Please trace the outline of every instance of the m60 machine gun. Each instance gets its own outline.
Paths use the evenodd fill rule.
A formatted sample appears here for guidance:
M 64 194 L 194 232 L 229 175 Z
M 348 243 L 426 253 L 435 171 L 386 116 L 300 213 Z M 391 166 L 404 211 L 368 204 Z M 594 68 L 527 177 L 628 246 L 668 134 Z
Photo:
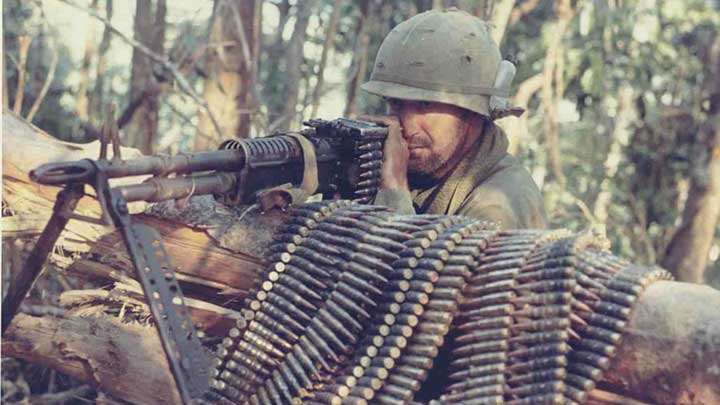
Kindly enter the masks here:
M 7 328 L 41 270 L 55 243 L 70 219 L 76 219 L 115 225 L 120 231 L 147 299 L 181 398 L 185 404 L 208 390 L 210 366 L 185 307 L 183 296 L 159 234 L 150 227 L 132 222 L 127 203 L 135 201 L 153 202 L 187 198 L 193 195 L 213 194 L 226 204 L 259 203 L 265 208 L 303 201 L 309 195 L 320 193 L 326 198 L 339 197 L 365 203 L 372 201 L 380 183 L 383 144 L 387 134 L 387 128 L 366 122 L 344 119 L 329 121 L 315 119 L 305 123 L 308 127 L 297 133 L 283 133 L 264 138 L 229 140 L 221 145 L 220 150 L 170 156 L 150 156 L 122 161 L 116 130 L 107 130 L 99 159 L 45 164 L 32 171 L 31 179 L 42 184 L 64 186 L 59 193 L 50 219 L 22 270 L 15 278 L 2 304 L 2 331 Z M 73 213 L 79 200 L 85 195 L 85 185 L 91 185 L 102 208 L 102 219 L 90 218 Z M 150 174 L 149 179 L 139 184 L 111 187 L 109 179 Z M 112 159 L 107 159 L 107 143 L 111 136 L 115 153 Z

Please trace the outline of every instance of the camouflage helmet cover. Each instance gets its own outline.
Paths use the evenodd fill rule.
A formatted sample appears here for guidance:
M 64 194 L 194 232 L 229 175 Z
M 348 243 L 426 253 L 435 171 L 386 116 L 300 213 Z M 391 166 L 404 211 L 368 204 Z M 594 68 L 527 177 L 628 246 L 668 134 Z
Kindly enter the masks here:
M 432 10 L 417 15 L 396 26 L 384 39 L 377 54 L 370 80 L 361 86 L 364 90 L 380 96 L 399 99 L 441 102 L 464 108 L 491 117 L 490 97 L 508 98 L 509 83 L 505 86 L 496 86 L 496 78 L 501 62 L 500 50 L 491 37 L 487 23 L 463 11 L 452 8 L 444 10 Z

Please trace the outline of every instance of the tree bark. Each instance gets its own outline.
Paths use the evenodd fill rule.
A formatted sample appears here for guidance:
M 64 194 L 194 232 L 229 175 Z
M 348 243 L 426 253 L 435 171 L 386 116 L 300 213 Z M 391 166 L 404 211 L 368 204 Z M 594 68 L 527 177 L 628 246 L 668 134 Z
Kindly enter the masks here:
M 608 212 L 612 198 L 612 193 L 610 186 L 618 169 L 623 157 L 623 149 L 628 143 L 630 139 L 630 127 L 635 117 L 633 101 L 633 90 L 629 85 L 625 84 L 620 89 L 617 96 L 618 102 L 618 106 L 615 113 L 614 127 L 610 136 L 608 150 L 604 164 L 605 171 L 600 186 L 600 190 L 595 200 L 593 208 L 593 215 L 598 224 L 605 225 L 608 219 Z
M 153 74 L 153 62 L 135 47 L 133 50 L 129 101 L 142 99 L 142 103 L 135 111 L 129 123 L 125 128 L 125 145 L 139 149 L 144 154 L 153 154 L 153 143 L 157 140 L 160 85 Z M 137 0 L 134 22 L 134 39 L 145 45 L 158 55 L 164 54 L 166 0 Z
M 361 84 L 365 79 L 368 64 L 369 32 L 371 23 L 372 5 L 370 0 L 363 0 L 360 4 L 361 17 L 358 23 L 355 48 L 351 70 L 350 81 L 348 85 L 348 90 L 346 106 L 344 115 L 348 117 L 355 117 L 358 113 L 357 99 Z
M 316 117 L 320 100 L 324 78 L 324 72 L 330 50 L 334 45 L 336 30 L 339 19 L 341 6 L 344 0 L 335 0 L 330 18 L 328 22 L 328 27 L 325 34 L 325 38 L 317 75 L 317 82 L 313 91 L 311 117 Z
M 304 60 L 304 55 L 303 51 L 310 15 L 314 12 L 317 7 L 317 0 L 308 0 L 296 3 L 296 19 L 292 35 L 286 49 L 286 68 L 284 92 L 284 107 L 281 115 L 276 122 L 272 126 L 274 130 L 284 130 L 290 128 L 296 122 L 299 87 L 301 82 L 302 74 L 301 68 Z
M 542 103 L 544 115 L 544 132 L 550 170 L 555 181 L 563 188 L 567 182 L 562 167 L 558 130 L 557 104 L 563 93 L 562 89 L 563 85 L 561 81 L 562 75 L 561 60 L 564 56 L 561 49 L 563 38 L 574 12 L 569 0 L 556 0 L 555 4 L 556 18 L 551 39 L 547 46 L 545 61 L 543 70 L 544 82 L 542 90 Z
M 256 8 L 260 6 L 257 1 L 232 0 L 215 0 L 210 34 L 206 68 L 207 77 L 204 83 L 203 96 L 219 122 L 222 134 L 217 134 L 209 117 L 204 113 L 199 114 L 198 134 L 195 139 L 194 149 L 199 151 L 214 149 L 226 138 L 237 137 L 243 138 L 249 136 L 250 124 L 249 113 L 254 102 L 251 89 L 254 84 L 253 71 L 257 58 L 257 47 L 254 42 L 257 37 L 255 23 Z M 252 46 L 248 39 L 254 40 Z
M 221 303 L 231 297 L 216 294 L 225 290 L 232 290 L 235 298 L 242 298 L 250 285 L 253 276 L 265 265 L 264 254 L 256 255 L 270 242 L 272 233 L 285 216 L 278 212 L 261 215 L 247 215 L 238 220 L 233 212 L 216 208 L 211 198 L 193 200 L 184 210 L 177 210 L 172 203 L 154 206 L 146 215 L 135 215 L 132 220 L 146 223 L 156 228 L 162 235 L 166 249 L 172 257 L 182 283 L 193 285 L 193 289 L 202 290 L 201 295 L 206 296 L 209 288 L 215 293 L 214 299 Z M 74 144 L 60 141 L 43 132 L 9 111 L 4 111 L 2 149 L 16 151 L 3 159 L 3 199 L 14 215 L 3 217 L 3 236 L 12 235 L 26 237 L 37 236 L 50 216 L 58 188 L 32 183 L 28 177 L 28 172 L 43 163 L 55 161 L 69 161 L 87 158 L 96 159 L 99 153 L 99 141 L 88 144 Z M 71 220 L 57 244 L 65 253 L 90 254 L 94 259 L 128 275 L 133 275 L 121 236 L 111 227 Z M 79 201 L 77 213 L 96 218 L 100 216 L 99 206 L 94 199 L 85 197 Z M 142 182 L 143 177 L 113 179 L 112 185 Z M 122 148 L 123 157 L 127 159 L 140 156 L 136 149 Z M 131 213 L 145 212 L 146 203 L 130 203 Z
M 89 121 L 89 91 L 91 78 L 90 77 L 90 70 L 92 63 L 96 56 L 98 49 L 96 42 L 97 33 L 94 21 L 90 21 L 90 23 L 86 25 L 87 29 L 85 40 L 85 45 L 82 62 L 79 72 L 79 81 L 76 99 L 75 111 L 79 119 L 84 122 Z M 98 7 L 98 0 L 91 0 L 90 8 L 96 11 Z
M 109 27 L 105 26 L 98 51 L 98 55 L 96 71 L 96 80 L 90 101 L 90 109 L 91 115 L 97 118 L 101 118 L 105 110 L 105 99 L 106 85 L 105 76 L 107 69 L 107 55 L 112 39 L 112 33 Z M 106 14 L 105 16 L 108 21 L 112 21 L 113 11 L 113 0 L 106 0 Z
M 661 264 L 676 275 L 677 280 L 696 283 L 703 283 L 708 261 L 708 253 L 713 242 L 716 227 L 720 218 L 720 35 L 717 35 L 704 52 L 706 65 L 708 69 L 704 82 L 704 98 L 708 104 L 706 122 L 701 126 L 699 135 L 702 152 L 696 171 L 698 174 L 692 177 L 688 196 L 682 216 L 682 222 L 668 246 Z

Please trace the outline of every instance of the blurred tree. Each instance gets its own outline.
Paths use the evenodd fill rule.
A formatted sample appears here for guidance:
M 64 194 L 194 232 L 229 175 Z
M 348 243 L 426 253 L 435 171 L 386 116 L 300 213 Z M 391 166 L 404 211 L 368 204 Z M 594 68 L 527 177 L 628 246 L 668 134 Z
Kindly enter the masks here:
M 203 95 L 211 110 L 218 118 L 222 133 L 218 134 L 208 116 L 201 112 L 194 144 L 194 150 L 206 150 L 216 148 L 221 141 L 229 137 L 248 137 L 250 130 L 250 114 L 256 107 L 259 102 L 254 96 L 255 78 L 259 48 L 259 25 L 256 21 L 260 15 L 261 1 L 227 0 L 215 0 L 210 26 L 208 49 L 206 57 L 204 88 Z
M 342 4 L 343 0 L 334 0 L 332 11 L 327 24 L 327 28 L 320 61 L 318 67 L 317 78 L 317 82 L 312 94 L 312 103 L 311 116 L 316 117 L 323 86 L 325 69 L 329 52 L 333 48 Z
M 155 65 L 151 59 L 135 47 L 133 51 L 128 107 L 125 111 L 132 117 L 124 128 L 124 145 L 140 149 L 144 154 L 153 154 L 153 143 L 157 140 L 160 85 L 158 78 L 162 76 L 154 71 Z M 134 39 L 145 46 L 158 55 L 163 55 L 166 25 L 166 0 L 137 0 L 134 24 Z
M 699 132 L 697 153 L 695 161 L 696 168 L 691 178 L 690 187 L 682 216 L 682 222 L 668 246 L 666 254 L 662 262 L 663 267 L 671 270 L 680 281 L 703 283 L 709 254 L 720 215 L 720 33 L 714 31 L 710 40 L 700 46 L 700 56 L 704 64 L 704 78 L 701 95 L 706 111 L 707 117 Z
M 86 25 L 87 32 L 86 32 L 83 56 L 79 72 L 79 81 L 75 103 L 75 110 L 80 121 L 89 121 L 89 92 L 91 77 L 90 69 L 93 62 L 97 57 L 98 49 L 96 41 L 97 35 L 96 26 L 92 20 L 91 23 Z M 92 0 L 89 6 L 92 11 L 97 11 L 98 7 L 98 0 Z
M 102 117 L 103 109 L 108 91 L 109 82 L 106 78 L 108 67 L 108 54 L 110 47 L 112 37 L 112 33 L 109 27 L 105 26 L 99 47 L 97 56 L 96 75 L 96 81 L 90 99 L 90 109 L 91 115 L 98 122 Z M 112 21 L 113 13 L 113 0 L 106 0 L 105 5 L 105 17 L 108 21 Z

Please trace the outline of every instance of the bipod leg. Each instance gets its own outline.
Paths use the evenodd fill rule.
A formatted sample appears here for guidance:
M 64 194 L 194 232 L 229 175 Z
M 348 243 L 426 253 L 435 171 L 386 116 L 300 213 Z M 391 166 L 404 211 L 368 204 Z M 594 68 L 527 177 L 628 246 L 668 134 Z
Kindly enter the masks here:
M 14 278 L 2 303 L 2 332 L 4 333 L 17 312 L 21 303 L 38 277 L 57 240 L 64 229 L 84 192 L 84 186 L 80 184 L 73 184 L 67 186 L 59 192 L 53 208 L 53 214 L 44 229 L 22 269 Z
M 129 254 L 133 262 L 137 276 L 141 284 L 149 306 L 180 395 L 184 404 L 190 404 L 193 398 L 197 398 L 208 390 L 210 379 L 210 360 L 201 344 L 184 302 L 184 298 L 158 232 L 147 225 L 132 223 L 126 202 L 119 192 L 110 190 L 108 199 L 111 217 L 122 234 Z

